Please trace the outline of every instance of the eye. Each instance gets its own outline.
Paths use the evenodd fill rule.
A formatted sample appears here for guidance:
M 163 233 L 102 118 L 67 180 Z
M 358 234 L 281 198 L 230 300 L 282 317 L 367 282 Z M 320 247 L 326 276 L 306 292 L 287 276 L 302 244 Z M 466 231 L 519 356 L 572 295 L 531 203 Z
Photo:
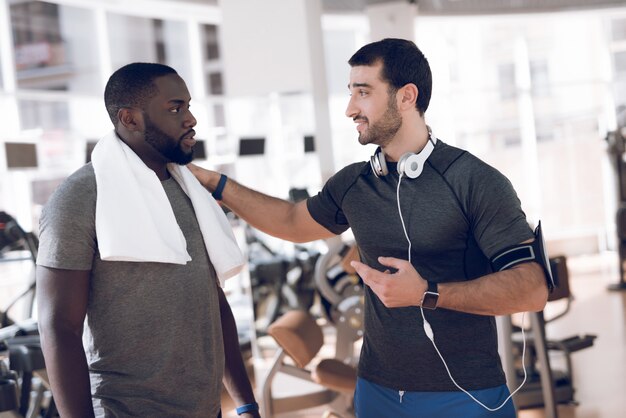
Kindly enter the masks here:
M 367 91 L 363 90 L 359 90 L 359 95 L 362 97 L 366 96 L 368 93 Z
M 171 108 L 170 107 L 169 112 L 172 113 L 176 114 L 180 112 L 180 106 L 175 107 Z

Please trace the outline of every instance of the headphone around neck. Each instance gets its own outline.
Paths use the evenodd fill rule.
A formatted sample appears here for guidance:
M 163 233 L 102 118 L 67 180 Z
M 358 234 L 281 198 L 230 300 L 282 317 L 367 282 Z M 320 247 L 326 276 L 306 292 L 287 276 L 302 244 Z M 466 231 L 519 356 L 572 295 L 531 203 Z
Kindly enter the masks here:
M 410 152 L 403 154 L 400 158 L 397 164 L 397 170 L 400 176 L 405 176 L 415 180 L 422 172 L 426 161 L 434 149 L 437 139 L 432 134 L 430 127 L 427 127 L 429 136 L 428 140 L 422 151 L 417 154 Z M 375 175 L 380 178 L 390 173 L 387 167 L 384 151 L 379 146 L 370 160 L 370 164 Z

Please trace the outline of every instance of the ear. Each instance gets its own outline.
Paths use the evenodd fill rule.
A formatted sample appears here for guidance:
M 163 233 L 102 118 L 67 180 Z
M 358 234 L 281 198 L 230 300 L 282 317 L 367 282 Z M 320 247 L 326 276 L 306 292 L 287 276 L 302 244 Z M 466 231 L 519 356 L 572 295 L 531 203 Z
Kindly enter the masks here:
M 137 109 L 131 108 L 120 108 L 117 115 L 119 123 L 125 127 L 128 130 L 132 132 L 137 131 L 141 131 L 143 128 L 143 116 L 141 112 Z
M 412 83 L 409 83 L 404 86 L 398 90 L 398 97 L 400 101 L 399 105 L 399 109 L 404 110 L 415 109 L 417 98 L 419 93 L 418 89 L 416 85 Z

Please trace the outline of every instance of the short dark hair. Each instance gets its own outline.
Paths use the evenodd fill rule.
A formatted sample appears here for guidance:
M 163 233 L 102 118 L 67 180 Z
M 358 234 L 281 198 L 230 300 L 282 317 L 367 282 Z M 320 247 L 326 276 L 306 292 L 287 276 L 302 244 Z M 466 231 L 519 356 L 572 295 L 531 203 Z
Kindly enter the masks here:
M 148 63 L 136 62 L 124 66 L 115 71 L 111 76 L 108 81 L 105 88 L 104 97 L 106 109 L 114 126 L 117 126 L 118 119 L 117 114 L 120 109 L 126 107 L 137 107 L 143 109 L 148 101 L 158 93 L 157 87 L 154 83 L 154 79 L 170 74 L 178 74 L 174 69 L 166 65 L 155 63 Z
M 419 90 L 416 106 L 421 115 L 427 110 L 432 92 L 432 76 L 429 64 L 425 56 L 413 42 L 403 39 L 388 38 L 368 44 L 359 49 L 347 62 L 352 66 L 372 66 L 381 61 L 382 65 L 381 78 L 389 84 L 394 93 L 400 88 L 409 83 L 415 84 Z

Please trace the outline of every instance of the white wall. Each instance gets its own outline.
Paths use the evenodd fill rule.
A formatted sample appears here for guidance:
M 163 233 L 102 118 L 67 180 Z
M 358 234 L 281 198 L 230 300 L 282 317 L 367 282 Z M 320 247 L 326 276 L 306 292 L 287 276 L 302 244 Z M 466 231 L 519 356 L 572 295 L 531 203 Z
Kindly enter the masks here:
M 226 0 L 221 2 L 222 18 L 222 51 L 224 59 L 226 90 L 230 96 L 256 96 L 267 95 L 274 92 L 280 93 L 289 92 L 305 92 L 311 89 L 312 72 L 315 68 L 315 63 L 311 63 L 309 57 L 306 22 L 304 0 L 270 0 L 260 1 L 238 0 Z

